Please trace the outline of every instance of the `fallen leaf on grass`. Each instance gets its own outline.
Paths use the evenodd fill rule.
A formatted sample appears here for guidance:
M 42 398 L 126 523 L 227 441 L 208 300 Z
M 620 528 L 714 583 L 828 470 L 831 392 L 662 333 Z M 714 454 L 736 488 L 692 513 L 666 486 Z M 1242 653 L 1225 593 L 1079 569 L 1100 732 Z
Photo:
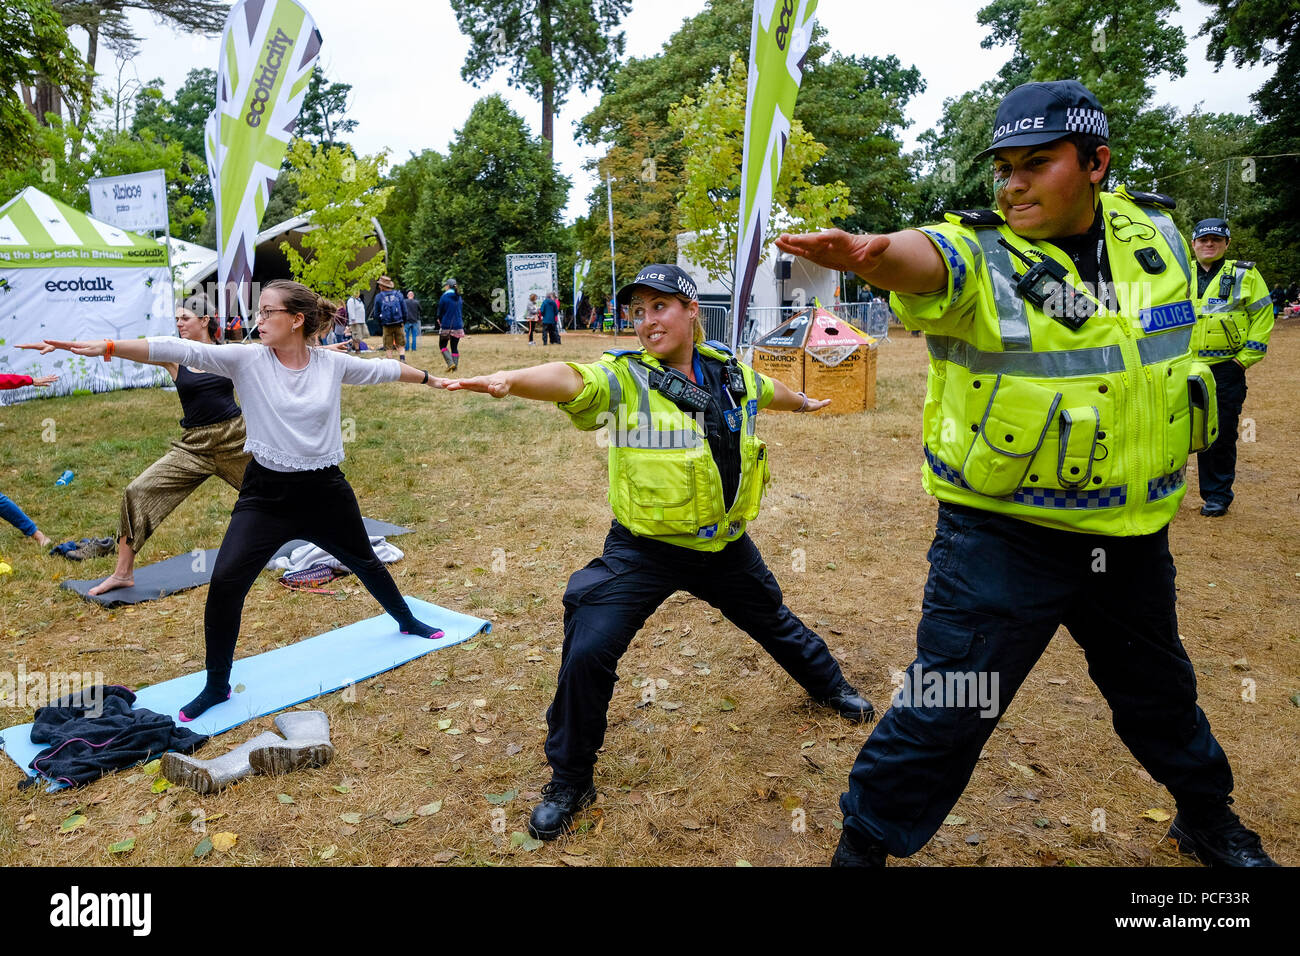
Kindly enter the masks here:
M 337 845 L 332 844 L 322 849 L 317 855 L 317 858 L 322 861 L 326 861 L 332 858 L 337 853 Z
M 213 843 L 211 838 L 206 837 L 194 848 L 193 855 L 196 858 L 202 858 L 207 856 L 213 849 Z
M 343 782 L 334 786 L 333 789 L 340 794 L 347 794 L 351 793 L 351 787 Z
M 237 842 L 238 838 L 237 834 L 230 832 L 223 832 L 212 835 L 211 839 L 213 848 L 220 853 L 225 853 L 234 847 Z
M 141 768 L 143 773 L 150 775 L 150 776 L 155 775 L 160 771 L 161 763 L 161 759 L 156 759 L 147 763 Z
M 416 812 L 420 816 L 425 817 L 437 814 L 442 808 L 443 802 L 439 800 L 427 804 L 418 808 Z
M 385 815 L 385 819 L 394 826 L 400 826 L 408 822 L 414 818 L 414 814 L 408 811 L 395 811 L 395 812 Z
M 942 825 L 949 826 L 963 826 L 968 822 L 966 818 L 957 815 L 950 814 L 945 817 Z
M 1171 818 L 1171 814 L 1163 809 L 1157 808 L 1151 808 L 1143 812 L 1140 817 L 1152 820 L 1159 823 L 1168 822 Z
M 1018 771 L 1024 776 L 1032 780 L 1036 775 L 1034 771 L 1029 767 L 1014 761 L 1008 761 L 1010 766 Z
M 681 825 L 683 829 L 694 831 L 702 829 L 700 822 L 691 819 L 681 821 Z
M 560 860 L 568 866 L 581 867 L 587 867 L 596 865 L 595 861 L 589 860 L 580 856 L 576 856 L 571 853 L 563 853 Z
M 85 825 L 88 819 L 82 814 L 74 814 L 60 823 L 60 832 L 71 832 Z
M 287 805 L 293 805 L 295 802 L 294 798 L 288 794 L 284 793 L 277 794 L 277 799 L 280 804 Z
M 433 856 L 434 862 L 441 863 L 448 863 L 458 855 L 455 851 L 441 851 Z
M 360 823 L 362 819 L 361 813 L 349 812 L 340 814 L 339 817 L 342 822 L 352 825 L 356 825 Z
M 139 817 L 138 824 L 142 826 L 148 826 L 155 822 L 157 818 L 157 812 L 152 811 Z
M 724 696 L 719 703 L 719 710 L 726 712 L 736 709 L 737 703 L 733 698 Z
M 516 831 L 511 833 L 510 842 L 511 847 L 518 847 L 527 852 L 535 851 L 544 845 L 543 841 L 536 839 L 521 831 Z
M 512 743 L 507 746 L 506 751 L 506 756 L 513 756 L 521 752 L 522 752 L 522 746 L 517 744 Z
M 151 791 L 156 794 L 164 792 L 172 788 L 173 784 L 165 778 L 160 776 L 152 782 Z
M 514 800 L 518 795 L 519 791 L 516 789 L 512 789 L 500 794 L 485 794 L 484 796 L 488 803 L 499 806 L 506 804 Z
M 109 845 L 108 849 L 108 853 L 115 854 L 127 853 L 134 849 L 135 845 L 135 838 L 128 838 Z

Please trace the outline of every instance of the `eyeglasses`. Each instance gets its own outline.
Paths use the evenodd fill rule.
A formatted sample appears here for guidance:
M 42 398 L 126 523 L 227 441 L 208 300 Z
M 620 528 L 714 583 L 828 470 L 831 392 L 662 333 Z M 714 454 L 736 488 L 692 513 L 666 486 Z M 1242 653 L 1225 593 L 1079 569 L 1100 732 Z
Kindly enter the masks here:
M 263 319 L 266 315 L 275 312 L 289 312 L 290 310 L 283 308 L 279 308 L 263 309 L 259 308 L 255 314 L 259 320 Z

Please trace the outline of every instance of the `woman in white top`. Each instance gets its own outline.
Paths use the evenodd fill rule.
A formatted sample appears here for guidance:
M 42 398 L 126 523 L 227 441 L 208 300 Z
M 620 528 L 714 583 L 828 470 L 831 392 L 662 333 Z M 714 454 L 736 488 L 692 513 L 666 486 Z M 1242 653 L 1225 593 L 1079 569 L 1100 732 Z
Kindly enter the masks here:
M 373 553 L 354 494 L 338 466 L 344 457 L 340 418 L 340 385 L 401 381 L 436 386 L 443 381 L 395 360 L 366 361 L 324 348 L 309 348 L 309 339 L 332 323 L 335 307 L 302 284 L 276 279 L 260 293 L 258 317 L 262 346 L 221 347 L 172 338 L 45 343 L 80 355 L 193 365 L 231 378 L 240 396 L 247 428 L 246 449 L 252 457 L 215 563 L 205 609 L 206 685 L 200 696 L 180 709 L 180 721 L 189 721 L 230 697 L 229 679 L 244 601 L 258 573 L 283 543 L 300 537 L 317 544 L 353 571 L 404 632 L 437 639 L 443 632 L 416 620 L 382 562 Z

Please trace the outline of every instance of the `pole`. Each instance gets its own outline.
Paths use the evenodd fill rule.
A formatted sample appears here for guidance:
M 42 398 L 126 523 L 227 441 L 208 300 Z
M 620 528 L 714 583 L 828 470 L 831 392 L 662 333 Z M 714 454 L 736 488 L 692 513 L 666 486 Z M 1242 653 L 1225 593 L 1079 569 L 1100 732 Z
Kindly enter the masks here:
M 1231 157 L 1225 160 L 1225 185 L 1222 218 L 1226 221 L 1228 217 L 1228 185 L 1231 172 Z
M 611 281 L 614 327 L 616 338 L 619 330 L 619 315 L 617 299 L 617 287 L 615 261 L 614 223 L 612 205 L 612 178 L 607 172 L 607 201 L 610 237 L 611 275 Z

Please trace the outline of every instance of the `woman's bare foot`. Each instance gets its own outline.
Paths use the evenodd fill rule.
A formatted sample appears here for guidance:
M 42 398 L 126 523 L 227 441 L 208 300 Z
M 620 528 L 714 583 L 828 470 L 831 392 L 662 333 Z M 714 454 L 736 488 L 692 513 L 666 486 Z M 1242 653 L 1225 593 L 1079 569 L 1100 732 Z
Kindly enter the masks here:
M 88 591 L 88 595 L 98 595 L 112 590 L 129 587 L 133 587 L 134 583 L 133 576 L 122 576 L 115 573 L 108 577 L 98 585 Z
M 42 547 L 47 547 L 51 545 L 51 539 L 38 529 L 34 531 L 32 536 L 35 542 Z

